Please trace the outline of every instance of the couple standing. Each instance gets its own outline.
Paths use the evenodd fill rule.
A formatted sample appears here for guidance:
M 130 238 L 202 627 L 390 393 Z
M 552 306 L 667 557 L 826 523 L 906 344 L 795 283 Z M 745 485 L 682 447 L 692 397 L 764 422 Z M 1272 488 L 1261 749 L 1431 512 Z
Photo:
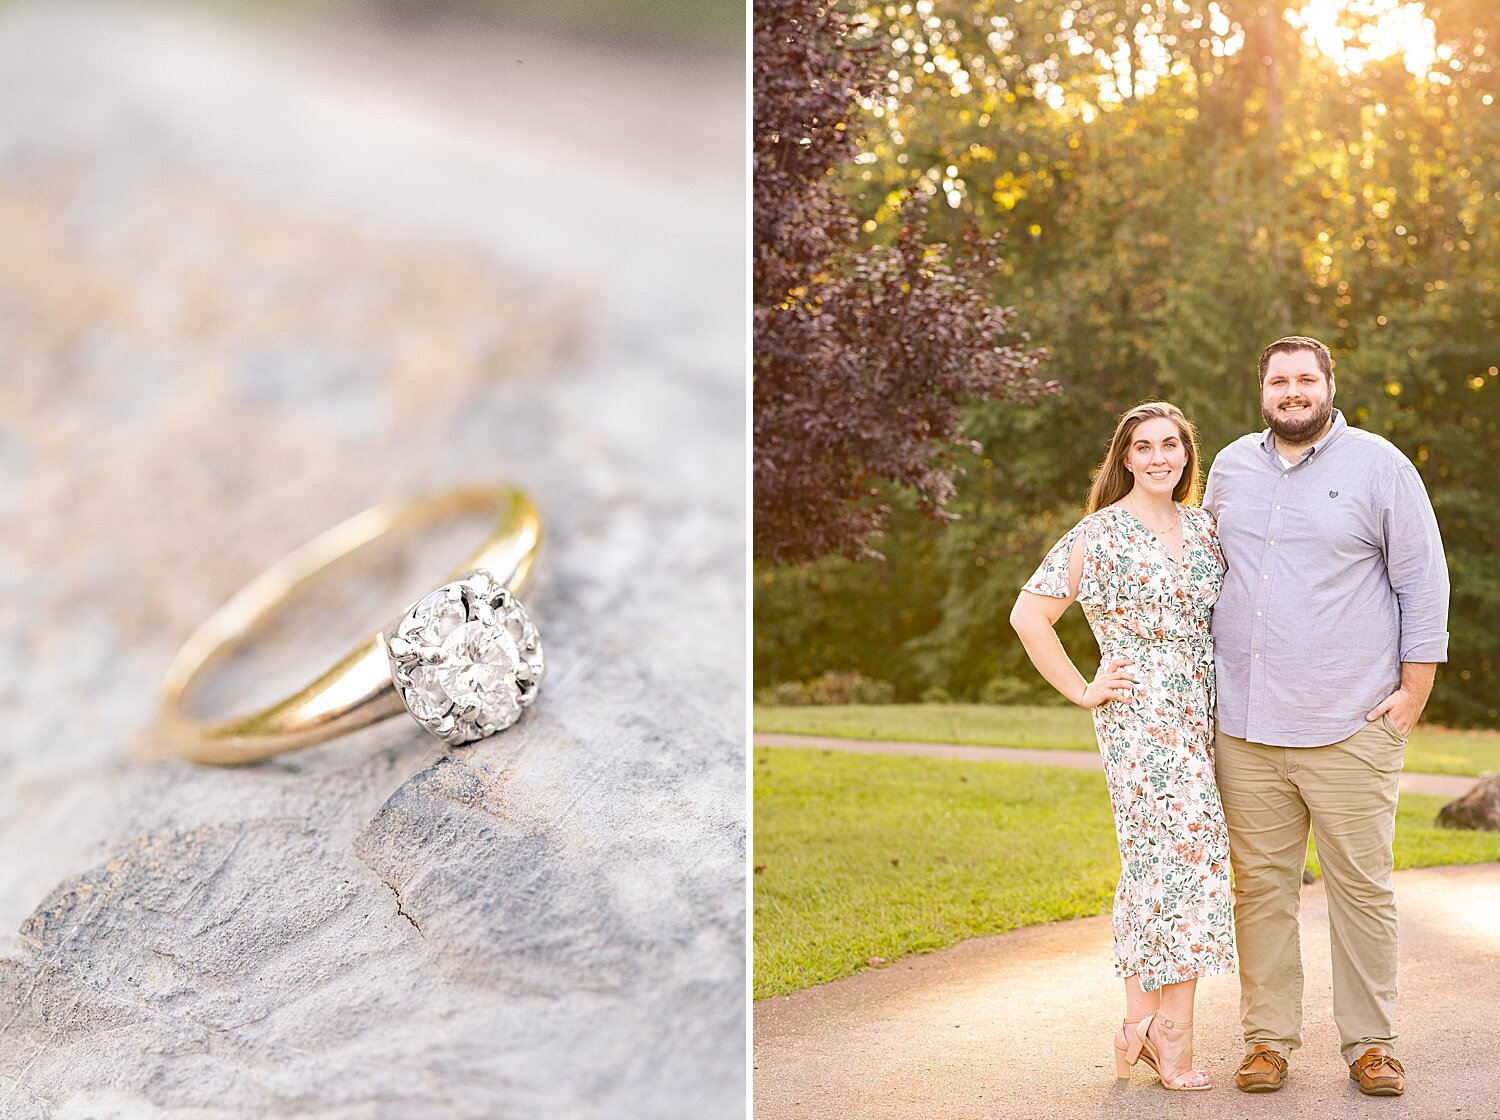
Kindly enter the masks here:
M 1404 745 L 1430 694 L 1437 663 L 1446 660 L 1448 581 L 1437 523 L 1417 471 L 1393 444 L 1349 425 L 1335 408 L 1331 355 L 1319 341 L 1294 335 L 1269 345 L 1258 364 L 1265 431 L 1237 439 L 1216 458 L 1199 509 L 1199 453 L 1192 424 L 1170 403 L 1144 403 L 1122 416 L 1089 497 L 1088 515 L 1052 549 L 1019 598 L 1010 619 L 1038 671 L 1067 698 L 1093 711 L 1122 857 L 1113 915 L 1115 970 L 1126 984 L 1126 1016 L 1114 1042 L 1118 1075 L 1144 1060 L 1168 1089 L 1208 1089 L 1208 1078 L 1192 1066 L 1193 999 L 1198 977 L 1240 970 L 1242 1027 L 1248 1051 L 1233 1079 L 1247 1093 L 1279 1090 L 1301 1036 L 1302 973 L 1297 915 L 1310 824 L 1327 888 L 1333 972 L 1333 1009 L 1351 1079 L 1368 1095 L 1397 1095 L 1405 1089 L 1405 1071 L 1396 1056 L 1397 916 L 1392 883 L 1394 821 Z M 1092 682 L 1081 677 L 1056 637 L 1053 624 L 1076 598 L 1100 646 L 1100 670 Z

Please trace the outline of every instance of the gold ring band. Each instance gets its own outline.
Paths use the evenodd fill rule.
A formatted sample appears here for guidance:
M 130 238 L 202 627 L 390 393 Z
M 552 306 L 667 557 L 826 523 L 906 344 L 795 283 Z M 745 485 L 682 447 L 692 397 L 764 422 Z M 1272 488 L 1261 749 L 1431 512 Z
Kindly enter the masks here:
M 494 514 L 499 518 L 489 538 L 448 578 L 455 579 L 479 573 L 512 593 L 520 591 L 534 567 L 541 541 L 541 521 L 534 504 L 519 490 L 503 486 L 472 487 L 370 509 L 332 528 L 277 562 L 218 609 L 184 644 L 169 667 L 163 683 L 158 722 L 142 753 L 171 753 L 200 763 L 233 764 L 249 762 L 319 743 L 399 714 L 408 707 L 393 679 L 389 632 L 376 631 L 301 691 L 263 709 L 217 722 L 194 719 L 183 710 L 183 699 L 203 674 L 244 641 L 296 590 L 334 564 L 397 532 L 460 514 Z

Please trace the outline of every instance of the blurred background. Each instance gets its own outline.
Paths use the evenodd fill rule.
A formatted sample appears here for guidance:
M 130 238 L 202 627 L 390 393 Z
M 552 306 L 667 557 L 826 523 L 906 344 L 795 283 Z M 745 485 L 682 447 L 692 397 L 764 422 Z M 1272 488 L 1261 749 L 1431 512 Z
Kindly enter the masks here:
M 1232 439 L 1261 429 L 1256 358 L 1277 337 L 1312 334 L 1333 348 L 1338 405 L 1351 423 L 1389 439 L 1416 464 L 1438 514 L 1452 583 L 1449 659 L 1407 749 L 1394 850 L 1397 868 L 1493 863 L 1500 855 L 1496 819 L 1458 811 L 1493 799 L 1500 765 L 1500 302 L 1500 126 L 1497 9 L 1471 0 L 1127 0 L 894 0 L 884 3 L 757 0 L 755 8 L 754 218 L 754 997 L 775 998 L 983 935 L 1110 911 L 1117 876 L 1112 825 L 1100 772 L 1090 714 L 1067 703 L 1035 672 L 1006 620 L 1023 582 L 1078 518 L 1119 414 L 1145 398 L 1175 401 L 1199 427 L 1205 469 Z M 1079 670 L 1092 677 L 1098 652 L 1080 611 L 1067 611 L 1058 630 Z M 817 1029 L 842 1053 L 849 1023 L 822 1016 Z M 786 1035 L 791 1050 L 812 1054 L 797 1026 Z
M 849 33 L 823 43 L 825 77 L 852 103 L 836 178 L 863 253 L 878 255 L 925 222 L 924 241 L 958 246 L 974 234 L 999 235 L 996 267 L 967 286 L 982 303 L 1012 307 L 1006 335 L 973 340 L 964 362 L 1000 344 L 1045 360 L 1024 371 L 1059 391 L 1030 398 L 1016 379 L 970 382 L 948 396 L 960 419 L 950 430 L 943 412 L 913 416 L 910 431 L 840 432 L 815 454 L 852 463 L 839 499 L 867 512 L 876 537 L 817 536 L 827 511 L 762 541 L 762 509 L 756 506 L 755 687 L 765 700 L 798 703 L 825 673 L 859 674 L 823 684 L 822 694 L 854 699 L 1052 702 L 1005 621 L 1017 589 L 1050 545 L 1076 520 L 1118 414 L 1144 398 L 1175 401 L 1199 427 L 1206 464 L 1232 438 L 1260 428 L 1255 359 L 1271 340 L 1296 332 L 1324 339 L 1336 356 L 1337 403 L 1351 422 L 1395 441 L 1422 473 L 1442 526 L 1453 581 L 1451 662 L 1441 672 L 1426 718 L 1454 726 L 1495 727 L 1500 719 L 1497 456 L 1500 451 L 1500 354 L 1496 323 L 1500 190 L 1494 171 L 1500 136 L 1495 9 L 1469 0 L 1242 3 L 1231 0 L 972 2 L 916 1 L 839 5 Z M 905 324 L 912 359 L 883 369 L 893 416 L 952 359 L 930 332 L 950 289 L 930 312 Z M 774 413 L 757 401 L 757 466 L 812 427 L 799 412 Z M 1070 611 L 1064 641 L 1081 662 L 1093 651 L 1082 617 Z M 793 98 L 777 93 L 781 127 L 799 120 Z M 846 410 L 854 392 L 838 395 L 827 416 Z M 812 129 L 807 144 L 824 151 L 827 133 Z M 798 5 L 767 2 L 768 15 Z
M 152 1115 L 211 1106 L 216 1114 L 704 1116 L 738 1111 L 744 1094 L 744 21 L 734 3 L 52 3 L 0 2 L 0 627 L 15 668 L 0 681 L 0 928 L 0 1063 L 0 1114 Z M 342 519 L 390 498 L 489 479 L 521 485 L 543 510 L 550 538 L 527 603 L 547 642 L 550 693 L 512 732 L 452 758 L 405 720 L 241 771 L 132 761 L 130 745 L 151 723 L 159 680 L 177 646 L 216 606 L 275 559 Z M 343 619 L 358 635 L 389 619 Z

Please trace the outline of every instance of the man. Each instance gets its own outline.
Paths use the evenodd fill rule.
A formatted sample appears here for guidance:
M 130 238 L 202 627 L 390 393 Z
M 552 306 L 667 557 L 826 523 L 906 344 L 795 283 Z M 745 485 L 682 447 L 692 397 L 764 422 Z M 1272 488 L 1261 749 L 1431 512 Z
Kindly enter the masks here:
M 1397 993 L 1397 916 L 1392 883 L 1394 819 L 1404 745 L 1430 694 L 1437 663 L 1447 660 L 1448 578 L 1436 518 L 1417 471 L 1399 450 L 1379 436 L 1349 426 L 1334 405 L 1333 363 L 1326 345 L 1295 335 L 1269 345 L 1258 362 L 1265 432 L 1244 436 L 1223 450 L 1213 464 L 1203 504 L 1216 518 L 1229 570 L 1212 619 L 1217 685 L 1216 773 L 1230 836 L 1246 1056 L 1234 1078 L 1246 1092 L 1275 1091 L 1286 1077 L 1288 1056 L 1300 1045 L 1302 980 L 1297 909 L 1310 824 L 1328 892 L 1334 1015 L 1350 1077 L 1368 1095 L 1398 1095 L 1406 1086 L 1392 1022 Z

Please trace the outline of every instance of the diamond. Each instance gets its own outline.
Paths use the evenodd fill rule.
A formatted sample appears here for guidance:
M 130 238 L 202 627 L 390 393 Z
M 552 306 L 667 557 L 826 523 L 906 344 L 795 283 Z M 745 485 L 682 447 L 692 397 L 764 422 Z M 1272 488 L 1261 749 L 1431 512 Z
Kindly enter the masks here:
M 404 635 L 427 645 L 438 645 L 453 630 L 465 622 L 466 613 L 463 602 L 451 600 L 444 587 L 423 598 L 409 613 L 401 628 Z
M 453 743 L 471 741 L 512 725 L 533 700 L 545 670 L 539 634 L 522 605 L 485 573 L 480 572 L 430 593 L 409 610 L 388 635 L 388 650 L 398 689 L 409 711 L 429 729 Z
M 411 686 L 404 694 L 408 709 L 421 720 L 438 720 L 451 706 L 452 702 L 441 686 L 435 669 L 428 666 L 419 666 L 410 672 Z
M 447 658 L 437 670 L 437 675 L 444 691 L 462 711 L 477 707 L 497 726 L 506 726 L 518 717 L 516 670 L 521 663 L 520 654 L 508 629 L 489 621 L 478 620 L 466 623 L 451 632 L 442 645 Z

